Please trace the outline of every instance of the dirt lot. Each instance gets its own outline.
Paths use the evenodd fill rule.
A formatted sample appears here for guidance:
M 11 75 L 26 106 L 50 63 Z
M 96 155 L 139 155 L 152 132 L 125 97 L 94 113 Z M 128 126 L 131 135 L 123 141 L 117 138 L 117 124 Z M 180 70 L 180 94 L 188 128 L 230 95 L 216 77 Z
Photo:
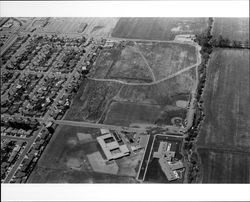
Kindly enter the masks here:
M 92 73 L 92 77 L 97 78 L 102 78 L 122 80 L 128 82 L 143 83 L 152 81 L 152 77 L 146 65 L 147 65 L 138 51 L 132 42 L 124 47 L 120 45 L 120 46 L 111 49 L 107 48 L 103 49 L 100 54 L 93 68 Z
M 242 182 L 249 181 L 249 173 L 243 172 L 247 163 L 249 166 L 249 162 L 246 161 L 246 157 L 234 156 L 229 158 L 230 152 L 226 154 L 223 153 L 229 148 L 235 150 L 241 150 L 248 151 L 250 144 L 250 133 L 249 94 L 249 50 L 223 49 L 216 49 L 213 53 L 208 69 L 204 98 L 205 110 L 205 119 L 201 129 L 198 142 L 198 146 L 204 148 L 206 145 L 209 152 L 210 151 L 217 148 L 215 157 L 210 155 L 205 155 L 203 151 L 201 151 L 201 160 L 206 163 L 203 164 L 204 176 L 208 176 L 204 182 L 230 182 Z M 241 177 L 233 179 L 235 177 L 227 178 L 230 173 L 233 175 L 239 172 Z M 220 176 L 213 173 L 222 173 L 221 169 L 227 174 Z M 206 164 L 211 164 L 211 167 L 206 168 Z M 230 171 L 232 166 L 233 171 Z
M 189 66 L 193 65 L 197 63 L 196 54 L 196 48 L 193 46 L 187 44 L 169 43 L 159 43 L 141 42 L 137 42 L 138 46 L 141 52 L 144 56 L 148 62 L 155 76 L 156 80 L 158 80 L 162 79 L 179 71 Z
M 207 18 L 120 18 L 113 31 L 111 35 L 114 37 L 123 38 L 143 39 L 160 40 L 173 40 L 177 34 L 196 34 L 201 32 L 206 29 L 207 23 Z
M 132 123 L 154 123 L 160 113 L 160 107 L 156 105 L 146 105 L 134 103 L 122 102 L 113 102 L 109 108 L 109 110 L 107 113 L 106 118 L 104 121 L 105 124 L 119 125 L 128 126 Z
M 213 33 L 212 33 L 214 37 L 219 37 L 219 35 L 222 35 L 223 38 L 227 38 L 231 41 L 235 40 L 245 42 L 245 40 L 248 40 L 249 42 L 249 18 L 215 18 L 213 29 Z
M 76 95 L 70 108 L 66 115 L 65 119 L 67 120 L 71 120 L 80 121 L 86 120 L 95 122 L 96 121 L 101 117 L 102 113 L 104 110 L 106 105 L 118 92 L 121 86 L 121 84 L 113 83 L 115 82 L 109 82 L 93 81 L 87 80 L 89 81 L 83 81 L 78 91 L 77 95 Z

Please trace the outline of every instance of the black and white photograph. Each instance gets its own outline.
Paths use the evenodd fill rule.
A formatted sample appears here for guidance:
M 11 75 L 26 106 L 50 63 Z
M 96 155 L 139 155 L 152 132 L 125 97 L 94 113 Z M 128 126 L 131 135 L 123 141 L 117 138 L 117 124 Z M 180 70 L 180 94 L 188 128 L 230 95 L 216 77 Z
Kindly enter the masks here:
M 115 185 L 125 184 L 128 188 L 122 193 L 129 194 L 129 185 L 148 186 L 170 186 L 194 184 L 202 186 L 206 184 L 246 184 L 249 189 L 250 177 L 250 113 L 249 16 L 238 17 L 230 16 L 220 17 L 211 15 L 207 16 L 167 17 L 135 16 L 47 16 L 27 16 L 23 14 L 19 16 L 0 16 L 1 109 L 1 185 L 23 185 L 52 184 L 56 186 L 62 184 L 95 185 Z

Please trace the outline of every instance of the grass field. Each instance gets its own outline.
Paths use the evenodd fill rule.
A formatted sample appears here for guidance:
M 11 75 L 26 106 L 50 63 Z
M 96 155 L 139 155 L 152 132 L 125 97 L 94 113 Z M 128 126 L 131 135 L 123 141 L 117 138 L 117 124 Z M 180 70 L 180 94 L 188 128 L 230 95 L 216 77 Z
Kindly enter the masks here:
M 145 104 L 160 105 L 163 109 L 167 105 L 172 105 L 176 106 L 176 100 L 186 100 L 188 102 L 191 90 L 195 87 L 195 68 L 194 68 L 186 72 L 180 74 L 172 78 L 154 85 L 146 86 L 124 86 L 120 92 L 119 95 L 120 98 L 127 101 Z
M 186 67 L 193 65 L 197 63 L 196 54 L 196 48 L 193 46 L 186 44 L 171 43 L 141 42 L 137 42 L 138 46 L 141 52 L 144 56 L 148 62 L 155 76 L 156 80 L 158 80 L 162 79 L 179 71 L 185 68 Z
M 134 176 L 133 172 L 128 175 L 129 168 L 132 172 L 134 166 L 136 167 L 138 159 L 140 159 L 140 155 L 134 156 L 134 159 L 130 159 L 124 163 L 121 159 L 118 164 L 115 163 L 106 165 L 105 156 L 100 146 L 96 140 L 96 138 L 100 133 L 100 129 L 70 126 L 59 126 L 46 149 L 37 164 L 29 179 L 29 182 L 34 183 L 54 183 L 64 183 L 68 182 L 73 183 L 86 183 L 93 182 L 97 183 L 101 182 L 103 183 L 136 182 L 129 176 Z M 87 134 L 85 140 L 78 135 L 80 134 Z M 130 162 L 130 168 L 125 164 Z M 123 178 L 119 175 L 128 176 Z M 92 140 L 88 137 L 91 136 Z
M 147 70 L 147 65 L 138 51 L 132 42 L 124 46 L 120 46 L 110 49 L 103 49 L 100 54 L 93 68 L 92 73 L 93 77 L 98 78 L 102 78 L 122 80 L 128 82 L 134 82 L 139 83 L 144 82 L 152 82 L 152 77 L 148 69 Z
M 160 107 L 158 106 L 133 103 L 123 102 L 113 102 L 109 108 L 109 110 L 107 113 L 106 118 L 104 121 L 105 124 L 119 125 L 128 126 L 132 123 L 154 123 L 160 113 Z
M 250 107 L 249 100 L 249 94 L 250 90 L 249 81 L 249 50 L 217 49 L 213 53 L 208 68 L 204 98 L 205 110 L 205 119 L 201 129 L 198 141 L 198 147 L 200 147 L 202 166 L 204 171 L 203 176 L 210 176 L 205 178 L 204 177 L 205 182 L 223 182 L 227 181 L 238 182 L 249 182 L 249 173 L 242 172 L 249 163 L 243 155 L 230 154 L 230 151 L 226 155 L 224 151 L 232 150 L 239 150 L 249 151 L 250 141 L 250 116 L 249 111 Z M 217 147 L 216 155 L 212 156 L 211 151 Z M 225 172 L 225 175 L 218 176 L 216 173 Z M 210 155 L 205 155 L 204 149 L 209 151 Z M 233 179 L 235 174 L 241 176 L 241 177 Z M 229 179 L 227 175 L 233 175 Z M 205 168 L 207 164 L 209 167 Z
M 217 38 L 220 36 L 218 35 L 222 35 L 223 38 L 227 38 L 231 41 L 235 40 L 245 42 L 245 40 L 248 40 L 249 42 L 249 18 L 215 18 L 213 29 L 213 36 Z
M 186 117 L 187 111 L 188 110 L 184 109 L 176 107 L 176 108 L 167 109 L 161 112 L 161 114 L 156 121 L 156 124 L 159 125 L 173 125 L 175 123 L 172 119 L 177 117 L 181 120 L 180 123 L 180 124 L 184 125 L 184 121 Z
M 182 159 L 182 155 L 180 153 L 181 145 L 182 143 L 180 139 L 167 137 L 168 136 L 159 136 L 157 135 L 154 142 L 153 147 L 149 161 L 148 167 L 147 170 L 145 177 L 145 182 L 156 183 L 165 183 L 169 182 L 167 178 L 162 170 L 158 161 L 158 159 L 154 158 L 153 157 L 153 153 L 158 151 L 158 148 L 161 141 L 168 142 L 172 143 L 171 144 L 170 152 L 171 151 L 175 151 L 176 153 L 175 158 L 180 159 L 178 160 Z M 184 180 L 183 179 L 179 179 L 179 180 L 174 181 L 174 183 L 180 183 Z
M 113 31 L 111 36 L 121 38 L 145 39 L 154 40 L 173 40 L 176 35 L 183 34 L 195 34 L 200 33 L 206 29 L 207 23 L 207 18 L 120 18 Z
M 92 121 L 97 121 L 101 116 L 104 110 L 106 105 L 118 92 L 121 86 L 121 85 L 116 83 L 110 82 L 105 82 L 95 81 L 87 80 L 89 81 L 84 81 L 82 82 L 77 94 L 75 97 L 71 106 L 65 117 L 66 120 L 70 120 L 81 121 L 85 120 Z

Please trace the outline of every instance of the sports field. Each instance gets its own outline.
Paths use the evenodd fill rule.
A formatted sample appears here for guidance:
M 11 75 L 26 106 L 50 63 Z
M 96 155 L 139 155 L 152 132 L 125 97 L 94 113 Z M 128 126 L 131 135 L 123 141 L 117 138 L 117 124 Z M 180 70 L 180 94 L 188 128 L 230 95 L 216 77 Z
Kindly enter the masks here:
M 247 39 L 249 42 L 249 18 L 215 18 L 213 27 L 213 31 L 212 33 L 215 38 L 217 38 L 221 35 L 223 38 L 227 38 L 231 41 L 233 41 L 233 40 L 245 42 Z
M 204 178 L 204 182 L 237 182 L 239 183 L 249 181 L 249 159 L 250 134 L 250 118 L 249 109 L 250 111 L 249 96 L 250 89 L 249 82 L 249 50 L 225 49 L 216 49 L 212 54 L 211 60 L 208 67 L 207 78 L 204 94 L 205 119 L 200 132 L 198 142 L 199 152 L 201 156 L 203 172 L 203 176 L 208 176 Z M 216 148 L 216 153 L 212 152 Z M 222 171 L 224 175 L 219 175 Z M 241 152 L 243 151 L 247 152 L 247 154 Z M 244 171 L 248 169 L 248 173 Z M 238 174 L 238 177 L 233 176 Z M 233 175 L 230 177 L 227 175 Z M 210 154 L 205 154 L 207 152 Z
M 176 35 L 183 34 L 195 34 L 200 33 L 206 29 L 207 25 L 207 18 L 120 18 L 113 31 L 111 35 L 112 37 L 125 38 L 138 39 L 161 40 L 173 40 Z

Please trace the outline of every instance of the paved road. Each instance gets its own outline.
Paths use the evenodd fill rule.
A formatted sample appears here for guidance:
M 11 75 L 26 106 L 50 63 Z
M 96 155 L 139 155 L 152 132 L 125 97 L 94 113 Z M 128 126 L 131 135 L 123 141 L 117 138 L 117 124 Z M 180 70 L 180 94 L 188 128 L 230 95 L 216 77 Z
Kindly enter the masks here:
M 60 120 L 54 120 L 55 123 L 61 125 L 66 125 L 75 126 L 86 127 L 97 128 L 101 128 L 113 130 L 117 130 L 119 131 L 124 130 L 134 132 L 146 132 L 146 130 L 142 129 L 133 128 L 129 127 L 117 126 L 113 125 L 101 124 L 97 123 L 81 122 L 76 121 Z

